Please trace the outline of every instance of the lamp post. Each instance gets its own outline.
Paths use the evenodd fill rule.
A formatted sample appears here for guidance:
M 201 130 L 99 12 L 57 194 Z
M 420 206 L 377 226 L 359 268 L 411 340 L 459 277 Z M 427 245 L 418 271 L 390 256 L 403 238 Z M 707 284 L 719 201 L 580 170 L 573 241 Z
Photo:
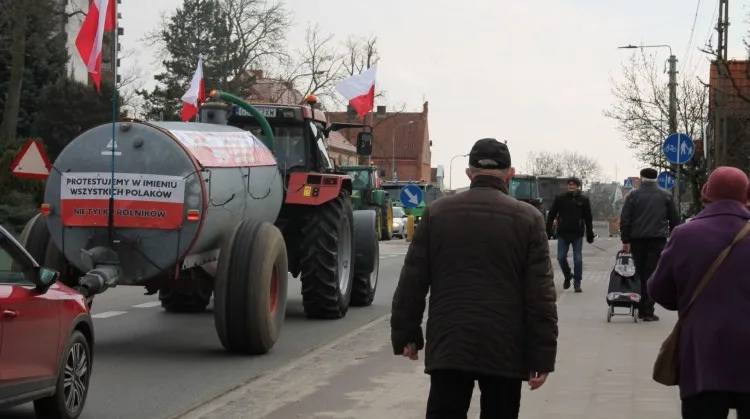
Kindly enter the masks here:
M 407 121 L 409 122 L 402 123 L 395 126 L 392 133 L 392 180 L 396 180 L 397 176 L 397 172 L 395 162 L 395 135 L 398 128 L 402 126 L 410 125 L 414 123 L 414 121 Z
M 449 190 L 452 190 L 452 164 L 454 159 L 458 157 L 466 157 L 470 155 L 468 154 L 463 154 L 454 156 L 450 159 L 449 168 Z
M 678 128 L 677 119 L 677 94 L 676 90 L 677 84 L 677 61 L 676 57 L 673 53 L 671 46 L 663 44 L 657 45 L 642 45 L 640 46 L 630 45 L 618 47 L 620 49 L 634 49 L 657 48 L 667 48 L 670 54 L 668 62 L 669 62 L 669 107 L 668 111 L 669 117 L 669 127 L 670 135 L 677 133 Z M 680 179 L 681 165 L 679 162 L 676 166 L 675 184 L 673 191 L 679 211 L 680 201 Z M 678 154 L 678 162 L 679 160 L 679 152 Z

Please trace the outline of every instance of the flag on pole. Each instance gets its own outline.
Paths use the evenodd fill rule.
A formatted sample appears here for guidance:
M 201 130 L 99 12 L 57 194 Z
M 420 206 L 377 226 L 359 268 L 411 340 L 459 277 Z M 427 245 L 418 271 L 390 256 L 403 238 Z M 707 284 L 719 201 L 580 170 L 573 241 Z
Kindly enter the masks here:
M 75 42 L 77 49 L 89 72 L 99 92 L 101 92 L 101 69 L 103 42 L 104 32 L 116 30 L 115 0 L 92 0 L 87 13 Z M 116 64 L 113 59 L 113 69 Z
M 188 121 L 197 115 L 199 111 L 199 104 L 205 102 L 206 98 L 205 92 L 203 72 L 203 58 L 199 57 L 197 68 L 191 81 L 189 89 L 182 97 L 183 106 L 181 114 L 182 121 Z
M 377 64 L 373 64 L 372 66 L 360 74 L 348 78 L 343 80 L 336 85 L 336 89 L 348 100 L 350 105 L 356 110 L 362 120 L 364 120 L 365 115 L 374 108 L 375 85 L 377 69 Z

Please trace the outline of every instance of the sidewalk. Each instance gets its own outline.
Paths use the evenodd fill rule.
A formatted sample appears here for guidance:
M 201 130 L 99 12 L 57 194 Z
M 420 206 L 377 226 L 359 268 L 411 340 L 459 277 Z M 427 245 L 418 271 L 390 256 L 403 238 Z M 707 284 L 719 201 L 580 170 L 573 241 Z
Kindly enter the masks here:
M 631 317 L 614 317 L 611 324 L 606 322 L 606 288 L 615 253 L 619 247 L 617 239 L 602 238 L 595 243 L 606 252 L 584 244 L 584 293 L 580 294 L 559 290 L 558 306 L 560 334 L 556 371 L 541 390 L 523 392 L 521 419 L 679 419 L 679 402 L 676 388 L 663 387 L 650 380 L 651 368 L 660 344 L 670 331 L 677 316 L 657 308 L 661 322 L 634 324 Z M 400 419 L 423 418 L 430 378 L 423 373 L 423 361 L 413 362 L 391 355 L 389 320 L 384 317 L 318 350 L 274 373 L 260 378 L 187 414 L 182 418 L 235 419 L 309 419 Z M 478 387 L 469 418 L 478 418 Z M 562 282 L 554 260 L 557 286 Z

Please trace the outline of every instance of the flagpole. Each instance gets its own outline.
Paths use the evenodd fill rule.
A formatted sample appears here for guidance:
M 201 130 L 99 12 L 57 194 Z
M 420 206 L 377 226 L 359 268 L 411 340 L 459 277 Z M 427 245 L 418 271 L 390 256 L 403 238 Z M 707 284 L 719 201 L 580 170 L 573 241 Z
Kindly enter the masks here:
M 114 11 L 115 23 L 111 38 L 112 42 L 113 57 L 111 61 L 112 65 L 112 75 L 113 79 L 112 92 L 112 139 L 111 160 L 110 164 L 111 168 L 111 192 L 108 209 L 108 241 L 110 246 L 114 246 L 114 211 L 115 189 L 115 160 L 117 144 L 116 137 L 117 106 L 118 94 L 117 82 L 118 54 L 117 42 L 119 26 L 119 21 L 117 13 L 117 6 L 118 0 L 111 0 Z

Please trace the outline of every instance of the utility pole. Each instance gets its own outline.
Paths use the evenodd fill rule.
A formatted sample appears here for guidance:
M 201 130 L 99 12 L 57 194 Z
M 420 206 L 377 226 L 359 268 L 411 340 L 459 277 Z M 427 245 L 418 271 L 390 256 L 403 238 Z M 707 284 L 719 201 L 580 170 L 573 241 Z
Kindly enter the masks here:
M 726 164 L 727 151 L 726 120 L 724 116 L 725 106 L 725 93 L 718 87 L 724 83 L 719 82 L 729 76 L 727 67 L 728 53 L 728 48 L 727 44 L 729 23 L 728 20 L 728 0 L 719 0 L 718 19 L 716 29 L 718 35 L 717 37 L 716 58 L 715 62 L 716 70 L 716 78 L 714 86 L 714 105 L 713 154 L 711 169 Z
M 675 55 L 670 54 L 669 61 L 669 82 L 668 86 L 669 90 L 669 107 L 668 111 L 669 115 L 669 127 L 670 135 L 678 133 L 677 114 L 677 59 Z M 680 187 L 681 165 L 679 158 L 681 154 L 680 151 L 680 142 L 678 136 L 677 153 L 677 160 L 675 182 L 673 190 L 673 196 L 676 200 L 678 210 L 680 206 Z

